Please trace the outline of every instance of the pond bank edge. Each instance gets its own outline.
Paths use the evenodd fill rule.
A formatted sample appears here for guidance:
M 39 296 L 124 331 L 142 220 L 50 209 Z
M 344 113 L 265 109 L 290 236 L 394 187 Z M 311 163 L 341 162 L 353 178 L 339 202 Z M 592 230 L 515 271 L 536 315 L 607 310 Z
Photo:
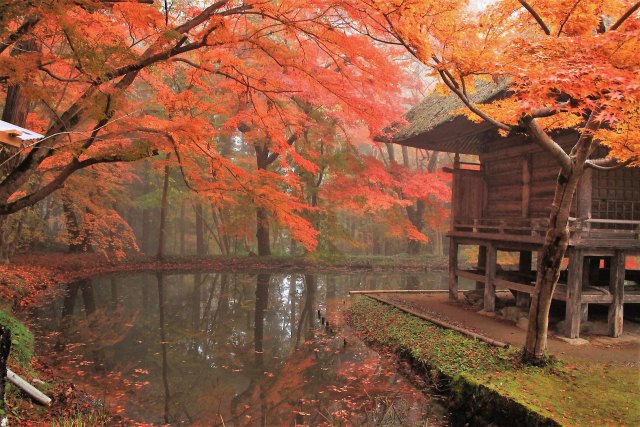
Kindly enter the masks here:
M 369 345 L 377 350 L 390 351 L 396 355 L 400 361 L 408 363 L 413 372 L 428 383 L 434 384 L 436 390 L 447 399 L 452 416 L 451 420 L 455 426 L 472 425 L 493 425 L 509 427 L 514 425 L 531 427 L 552 426 L 558 426 L 562 425 L 555 420 L 537 412 L 533 409 L 516 400 L 482 384 L 461 372 L 451 375 L 435 364 L 419 360 L 413 354 L 410 346 L 401 344 L 390 348 L 388 344 L 362 335 L 365 326 L 356 324 L 348 312 L 347 320 L 356 333 Z M 369 298 L 391 309 L 395 307 L 365 296 L 357 296 L 361 298 Z M 422 318 L 421 321 L 431 323 Z M 404 314 L 410 316 L 409 312 Z

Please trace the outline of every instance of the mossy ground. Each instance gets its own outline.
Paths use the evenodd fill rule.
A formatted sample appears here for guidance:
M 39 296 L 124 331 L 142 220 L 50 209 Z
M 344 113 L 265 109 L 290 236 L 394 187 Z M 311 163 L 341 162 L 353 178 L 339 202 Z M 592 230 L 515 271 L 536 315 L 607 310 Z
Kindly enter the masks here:
M 10 359 L 9 361 L 10 365 L 16 365 L 23 370 L 27 370 L 30 369 L 30 362 L 34 355 L 34 336 L 23 323 L 3 310 L 0 310 L 0 325 L 3 325 L 7 327 L 11 330 L 11 344 Z
M 477 340 L 466 337 L 454 331 L 444 329 L 394 308 L 365 297 L 356 297 L 349 311 L 350 321 L 361 336 L 369 342 L 386 347 L 397 353 L 402 353 L 452 379 L 454 384 L 461 380 L 469 384 L 480 384 L 518 403 L 529 410 L 564 425 L 640 425 L 640 402 L 637 395 L 640 383 L 637 366 L 614 364 L 589 363 L 566 359 L 558 359 L 556 363 L 545 367 L 524 366 L 519 361 L 519 349 L 498 348 Z

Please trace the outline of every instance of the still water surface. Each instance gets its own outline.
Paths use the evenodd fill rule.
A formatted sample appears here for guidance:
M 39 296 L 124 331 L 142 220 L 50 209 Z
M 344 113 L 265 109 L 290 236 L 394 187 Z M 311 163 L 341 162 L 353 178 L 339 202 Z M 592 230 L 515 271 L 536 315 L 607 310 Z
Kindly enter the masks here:
M 33 313 L 34 322 L 58 365 L 63 366 L 71 379 L 105 400 L 110 407 L 131 422 L 179 425 L 249 425 L 292 426 L 297 423 L 311 425 L 448 425 L 446 412 L 436 399 L 416 389 L 397 373 L 388 359 L 367 348 L 343 323 L 343 312 L 348 303 L 348 291 L 370 289 L 446 289 L 446 278 L 437 272 L 414 275 L 386 274 L 248 274 L 226 273 L 166 274 L 136 274 L 84 281 L 68 286 L 64 295 Z

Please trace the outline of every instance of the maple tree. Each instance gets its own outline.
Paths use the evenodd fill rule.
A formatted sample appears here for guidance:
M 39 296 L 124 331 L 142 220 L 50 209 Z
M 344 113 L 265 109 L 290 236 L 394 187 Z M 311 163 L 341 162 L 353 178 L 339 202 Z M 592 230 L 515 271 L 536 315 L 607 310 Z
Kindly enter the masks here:
M 188 185 L 216 207 L 231 199 L 228 194 L 245 192 L 260 209 L 267 209 L 276 220 L 290 228 L 297 239 L 312 250 L 316 237 L 309 223 L 298 214 L 306 207 L 294 194 L 283 190 L 292 188 L 292 174 L 284 173 L 292 162 L 311 169 L 314 163 L 296 154 L 287 141 L 299 135 L 308 124 L 299 105 L 326 106 L 326 113 L 345 124 L 364 120 L 375 133 L 401 111 L 389 98 L 399 91 L 389 57 L 376 50 L 374 41 L 352 30 L 345 17 L 356 12 L 349 3 L 288 1 L 276 3 L 262 2 L 219 1 L 212 4 L 176 4 L 167 11 L 144 2 L 70 1 L 32 2 L 8 8 L 2 17 L 4 23 L 0 78 L 7 93 L 6 111 L 16 112 L 18 104 L 27 106 L 26 125 L 45 134 L 44 139 L 10 154 L 12 161 L 4 164 L 0 189 L 0 214 L 7 215 L 36 204 L 63 186 L 71 185 L 68 178 L 79 171 L 100 164 L 130 162 L 164 153 L 175 153 L 174 161 Z M 256 172 L 220 154 L 217 146 L 222 139 L 229 138 L 258 147 L 266 146 L 270 155 L 280 156 L 280 172 L 272 173 L 259 166 Z M 24 41 L 37 46 L 25 52 L 18 44 Z M 240 137 L 238 129 L 248 128 Z
M 412 241 L 426 243 L 427 237 L 422 229 L 413 222 L 409 214 L 418 203 L 422 204 L 422 212 L 417 220 L 421 222 L 425 220 L 427 208 L 431 208 L 445 219 L 448 215 L 442 207 L 450 198 L 449 176 L 441 172 L 433 172 L 417 169 L 412 170 L 405 166 L 394 162 L 386 163 L 380 153 L 376 156 L 359 154 L 346 158 L 347 164 L 343 172 L 334 177 L 327 185 L 326 191 L 321 192 L 329 204 L 337 205 L 340 211 L 352 216 L 369 218 L 375 223 L 384 224 L 389 235 L 395 237 L 404 237 Z M 432 229 L 437 225 L 436 214 L 428 217 Z
M 438 77 L 443 88 L 456 94 L 464 103 L 471 117 L 491 123 L 503 133 L 521 133 L 548 152 L 558 161 L 560 171 L 550 216 L 550 224 L 538 262 L 536 285 L 532 297 L 524 358 L 538 362 L 543 359 L 546 342 L 549 308 L 569 238 L 567 226 L 571 201 L 579 180 L 587 168 L 605 169 L 626 166 L 640 166 L 638 138 L 638 109 L 640 93 L 637 71 L 640 59 L 637 54 L 640 28 L 639 3 L 631 1 L 579 1 L 541 0 L 533 2 L 507 0 L 494 2 L 475 10 L 466 3 L 454 1 L 361 1 L 364 13 L 375 15 L 380 28 L 386 29 L 389 43 L 402 45 Z M 481 106 L 474 104 L 469 97 L 476 77 L 509 80 L 512 94 L 509 98 Z M 575 144 L 567 154 L 554 139 L 555 131 L 573 128 L 578 134 Z M 599 159 L 590 158 L 599 145 L 609 148 L 607 157 Z

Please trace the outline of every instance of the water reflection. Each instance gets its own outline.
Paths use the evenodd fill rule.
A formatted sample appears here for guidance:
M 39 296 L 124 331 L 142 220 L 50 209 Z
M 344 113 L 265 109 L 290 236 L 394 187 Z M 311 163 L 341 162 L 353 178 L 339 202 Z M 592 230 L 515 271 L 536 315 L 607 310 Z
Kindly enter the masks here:
M 343 424 L 380 423 L 402 425 L 428 420 L 433 425 L 444 425 L 442 408 L 405 383 L 388 362 L 360 342 L 340 323 L 348 290 L 403 288 L 442 288 L 442 276 L 271 274 L 263 273 L 255 275 L 222 273 L 174 274 L 157 273 L 114 277 L 69 285 L 64 298 L 38 310 L 33 316 L 59 363 L 68 368 L 68 374 L 125 416 L 141 422 L 170 424 L 245 425 Z M 331 327 L 324 327 L 318 317 L 319 311 Z

